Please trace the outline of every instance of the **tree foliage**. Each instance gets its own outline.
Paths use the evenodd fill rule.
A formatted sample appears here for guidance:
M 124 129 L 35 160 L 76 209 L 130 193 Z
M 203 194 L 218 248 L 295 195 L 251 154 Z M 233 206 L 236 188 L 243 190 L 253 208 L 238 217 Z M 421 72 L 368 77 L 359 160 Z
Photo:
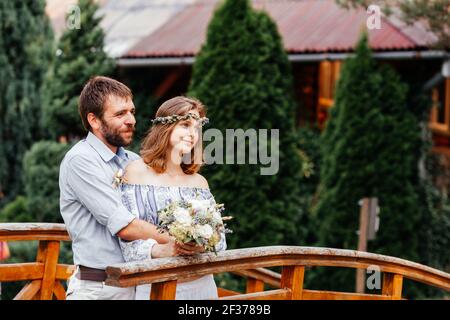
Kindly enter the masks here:
M 258 164 L 214 164 L 205 168 L 205 174 L 218 201 L 225 203 L 228 214 L 236 217 L 229 225 L 235 232 L 228 237 L 230 247 L 244 247 L 281 244 L 303 244 L 307 227 L 300 223 L 304 217 L 299 198 L 299 179 L 302 173 L 301 162 L 297 148 L 297 137 L 294 127 L 294 119 L 295 105 L 292 93 L 292 72 L 276 26 L 266 13 L 253 11 L 248 1 L 236 0 L 227 0 L 219 7 L 209 25 L 206 44 L 202 48 L 196 60 L 188 94 L 201 100 L 208 108 L 208 116 L 211 120 L 213 128 L 220 130 L 225 138 L 225 130 L 230 128 L 253 129 L 279 129 L 280 137 L 279 172 L 274 175 L 260 175 L 260 168 L 265 166 Z
M 12 1 L 0 0 L 0 7 L 0 77 L 0 206 L 13 199 L 18 194 L 22 192 L 21 167 L 23 155 L 33 142 L 43 137 L 40 124 L 42 99 L 41 92 L 44 78 L 51 60 L 53 48 L 53 34 L 47 17 L 45 13 L 45 0 L 34 0 Z
M 32 217 L 31 221 L 44 222 L 63 222 L 59 210 L 59 166 L 65 154 L 70 148 L 71 144 L 62 144 L 50 141 L 42 141 L 35 144 L 24 156 L 23 164 L 25 188 L 27 199 L 27 204 L 28 210 Z
M 111 75 L 114 68 L 113 60 L 107 56 L 103 49 L 104 43 L 104 32 L 100 25 L 101 18 L 96 14 L 98 6 L 93 0 L 79 0 L 78 5 L 80 12 L 80 28 L 68 28 L 63 34 L 58 44 L 57 55 L 51 72 L 46 80 L 46 92 L 44 108 L 44 122 L 49 134 L 53 137 L 65 136 L 71 140 L 76 140 L 86 135 L 78 112 L 78 98 L 85 83 L 92 77 L 96 75 Z
M 365 197 L 377 197 L 380 205 L 380 227 L 375 240 L 368 243 L 368 251 L 399 257 L 418 262 L 424 262 L 421 253 L 421 239 L 418 234 L 421 226 L 423 216 L 418 181 L 418 159 L 416 151 L 421 148 L 420 122 L 407 106 L 408 87 L 393 70 L 386 66 L 379 66 L 372 57 L 365 33 L 356 48 L 356 55 L 345 62 L 337 87 L 335 104 L 331 110 L 330 118 L 322 137 L 322 149 L 321 182 L 319 188 L 319 200 L 315 209 L 319 226 L 319 245 L 328 247 L 356 249 L 358 237 L 356 232 L 359 228 L 359 200 Z M 318 277 L 317 281 L 341 290 L 354 288 L 354 273 L 339 270 L 324 277 Z

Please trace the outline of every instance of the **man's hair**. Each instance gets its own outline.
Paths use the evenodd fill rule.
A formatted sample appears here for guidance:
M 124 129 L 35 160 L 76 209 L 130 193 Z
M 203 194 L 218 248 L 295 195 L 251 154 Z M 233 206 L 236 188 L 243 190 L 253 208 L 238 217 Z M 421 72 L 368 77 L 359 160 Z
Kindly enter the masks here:
M 127 86 L 120 82 L 111 78 L 102 76 L 94 76 L 85 85 L 79 97 L 79 112 L 84 126 L 86 130 L 90 131 L 91 127 L 87 119 L 88 113 L 93 113 L 98 119 L 103 119 L 105 104 L 109 96 L 112 95 L 124 98 L 133 98 L 132 92 Z

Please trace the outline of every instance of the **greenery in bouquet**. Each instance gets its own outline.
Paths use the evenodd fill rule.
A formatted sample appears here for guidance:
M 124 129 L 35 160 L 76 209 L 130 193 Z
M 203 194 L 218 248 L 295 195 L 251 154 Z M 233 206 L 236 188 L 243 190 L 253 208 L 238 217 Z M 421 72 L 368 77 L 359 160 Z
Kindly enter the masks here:
M 206 251 L 216 252 L 216 246 L 221 242 L 222 235 L 233 232 L 225 226 L 224 221 L 232 219 L 231 215 L 222 217 L 221 213 L 224 211 L 224 204 L 217 204 L 211 200 L 201 200 L 193 199 L 186 201 L 176 201 L 172 202 L 166 207 L 158 211 L 159 220 L 158 227 L 160 232 L 167 231 L 170 235 L 174 237 L 177 242 L 184 243 L 194 242 L 204 247 Z

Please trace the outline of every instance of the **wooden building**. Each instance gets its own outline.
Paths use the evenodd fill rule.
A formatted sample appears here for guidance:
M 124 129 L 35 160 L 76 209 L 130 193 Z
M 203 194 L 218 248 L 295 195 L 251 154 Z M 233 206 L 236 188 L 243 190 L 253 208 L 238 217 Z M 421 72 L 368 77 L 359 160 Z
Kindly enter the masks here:
M 316 0 L 294 1 L 285 0 L 269 1 L 257 1 L 252 1 L 255 8 L 267 11 L 277 24 L 293 68 L 296 96 L 299 102 L 297 121 L 299 125 L 309 124 L 322 127 L 327 118 L 328 110 L 333 104 L 335 85 L 338 78 L 343 60 L 352 54 L 354 46 L 370 15 L 362 9 L 347 10 L 337 6 L 334 0 Z M 153 32 L 143 38 L 118 59 L 118 64 L 124 77 L 137 77 L 146 80 L 145 88 L 149 90 L 158 98 L 164 99 L 177 94 L 185 93 L 189 83 L 193 62 L 205 39 L 207 26 L 219 1 L 199 1 L 186 6 Z M 441 72 L 443 64 L 450 56 L 449 52 L 432 49 L 437 38 L 418 23 L 412 26 L 408 26 L 395 16 L 382 17 L 380 29 L 368 30 L 370 45 L 376 58 L 393 65 L 405 79 L 413 79 L 424 84 Z M 430 119 L 430 127 L 433 131 L 436 146 L 449 148 L 450 124 L 450 79 L 440 78 L 431 94 L 435 103 Z
M 176 95 L 186 93 L 191 76 L 192 66 L 196 56 L 205 40 L 208 24 L 212 17 L 214 10 L 221 1 L 217 0 L 142 0 L 138 1 L 98 0 L 100 7 L 99 14 L 103 15 L 102 26 L 105 32 L 105 50 L 117 60 L 122 81 L 139 82 L 139 90 L 161 101 Z M 331 0 L 252 0 L 254 7 L 259 10 L 265 10 L 276 22 L 293 70 L 295 95 L 298 101 L 297 124 L 323 127 L 334 101 L 335 84 L 340 72 L 343 60 L 353 53 L 353 49 L 371 14 L 362 9 L 345 10 Z M 422 85 L 433 83 L 433 89 L 428 92 L 433 102 L 429 126 L 433 132 L 434 150 L 446 155 L 450 166 L 450 79 L 443 77 L 441 71 L 445 62 L 450 63 L 450 52 L 434 49 L 435 38 L 422 24 L 406 25 L 395 14 L 388 17 L 382 16 L 380 29 L 368 30 L 370 44 L 376 59 L 394 66 L 404 80 Z M 47 11 L 57 34 L 61 34 L 66 10 L 75 0 L 48 0 Z

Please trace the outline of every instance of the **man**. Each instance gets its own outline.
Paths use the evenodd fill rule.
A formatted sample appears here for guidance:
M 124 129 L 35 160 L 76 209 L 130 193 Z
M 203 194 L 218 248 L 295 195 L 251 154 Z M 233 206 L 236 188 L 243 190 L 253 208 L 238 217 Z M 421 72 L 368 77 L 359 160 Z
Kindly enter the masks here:
M 60 167 L 60 210 L 72 242 L 73 257 L 77 270 L 70 279 L 66 295 L 68 300 L 91 299 L 134 299 L 135 288 L 122 288 L 107 286 L 103 283 L 106 277 L 105 268 L 110 265 L 124 262 L 117 236 L 127 241 L 142 239 L 148 241 L 149 258 L 158 256 L 164 246 L 157 243 L 169 243 L 168 234 L 160 234 L 154 225 L 138 219 L 123 206 L 118 188 L 113 185 L 114 178 L 121 169 L 125 169 L 127 163 L 138 158 L 138 155 L 123 148 L 131 143 L 136 121 L 134 116 L 135 110 L 130 89 L 123 84 L 110 78 L 97 76 L 88 81 L 83 89 L 79 99 L 79 112 L 84 126 L 88 131 L 87 137 L 75 145 L 65 156 Z

